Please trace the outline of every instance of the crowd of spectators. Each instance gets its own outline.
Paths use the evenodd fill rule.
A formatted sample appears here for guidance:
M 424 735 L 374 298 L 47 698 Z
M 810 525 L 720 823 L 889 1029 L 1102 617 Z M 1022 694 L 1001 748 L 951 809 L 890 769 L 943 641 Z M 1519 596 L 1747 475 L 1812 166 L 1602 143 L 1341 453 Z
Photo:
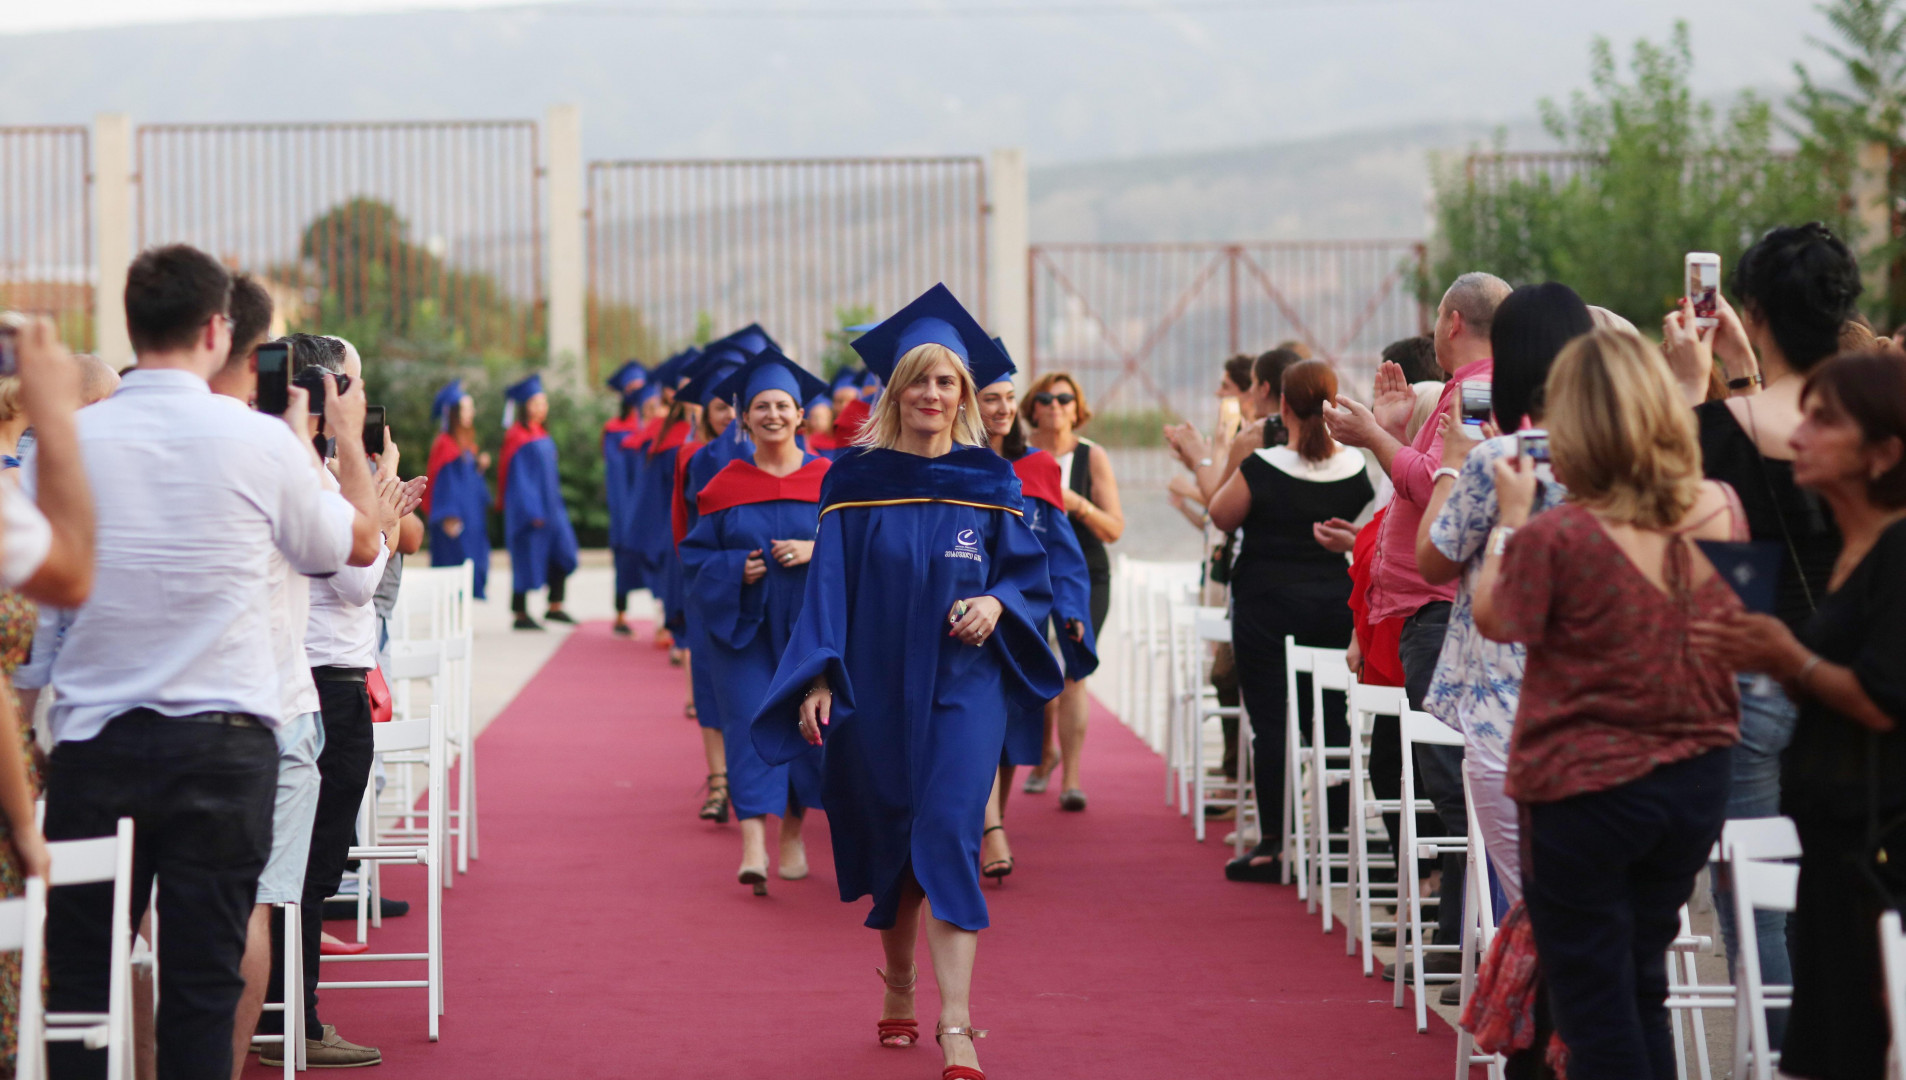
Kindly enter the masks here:
M 1210 577 L 1228 585 L 1233 641 L 1214 666 L 1214 682 L 1237 681 L 1253 728 L 1261 837 L 1225 874 L 1238 881 L 1280 878 L 1287 708 L 1283 641 L 1344 648 L 1360 681 L 1404 687 L 1409 704 L 1462 731 L 1462 747 L 1417 746 L 1418 787 L 1448 835 L 1466 835 L 1465 778 L 1497 884 L 1497 918 L 1522 905 L 1541 970 L 1537 1033 L 1555 1032 L 1575 1080 L 1675 1076 L 1665 952 L 1726 820 L 1789 815 L 1802 838 L 1798 911 L 1735 928 L 1724 868 L 1711 874 L 1729 962 L 1753 946 L 1766 982 L 1794 984 L 1793 1008 L 1769 1010 L 1769 1030 L 1785 1076 L 1880 1078 L 1891 1039 L 1883 1007 L 1877 916 L 1906 899 L 1906 878 L 1885 856 L 1906 829 L 1906 679 L 1906 352 L 1862 321 L 1856 260 L 1825 226 L 1775 228 L 1744 253 L 1714 319 L 1697 320 L 1688 302 L 1666 315 L 1659 345 L 1558 282 L 1512 287 L 1486 272 L 1459 275 L 1438 303 L 1434 333 L 1386 348 L 1368 405 L 1338 391 L 1333 370 L 1286 347 L 1224 362 L 1219 395 L 1232 400 L 1212 441 L 1187 424 L 1165 432 L 1188 474 L 1173 481 L 1172 502 L 1196 525 L 1216 528 Z M 1458 942 L 1466 894 L 1460 855 L 1412 869 L 1440 894 L 1433 943 Z M 1394 799 L 1402 778 L 1397 722 L 1380 716 L 1367 733 L 1373 794 Z M 1734 571 L 1772 558 L 1780 575 L 1769 604 Z M 1326 739 L 1348 739 L 1341 695 L 1324 694 Z M 1524 1077 L 1544 1070 L 1545 1034 L 1510 1067 Z M 1428 973 L 1455 973 L 1456 953 L 1428 953 Z M 1297 711 L 1309 732 L 1310 688 L 1299 680 Z

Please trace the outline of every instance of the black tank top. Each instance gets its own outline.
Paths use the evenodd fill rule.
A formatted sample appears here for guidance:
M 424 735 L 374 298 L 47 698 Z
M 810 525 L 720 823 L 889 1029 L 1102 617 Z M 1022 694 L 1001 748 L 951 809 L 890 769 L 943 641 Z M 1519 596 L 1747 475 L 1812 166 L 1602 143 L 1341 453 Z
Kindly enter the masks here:
M 1109 579 L 1110 569 L 1109 555 L 1105 543 L 1085 525 L 1078 514 L 1068 514 L 1092 577 Z M 1081 440 L 1073 451 L 1069 488 L 1088 501 L 1092 500 L 1091 465 L 1091 445 Z

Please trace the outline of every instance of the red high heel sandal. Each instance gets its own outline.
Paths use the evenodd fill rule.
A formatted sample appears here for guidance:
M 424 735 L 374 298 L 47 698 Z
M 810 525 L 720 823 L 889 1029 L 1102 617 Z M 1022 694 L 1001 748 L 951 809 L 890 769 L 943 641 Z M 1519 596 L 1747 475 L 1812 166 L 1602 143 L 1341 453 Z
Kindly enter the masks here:
M 949 1065 L 944 1067 L 941 1080 L 986 1080 L 984 1072 L 974 1067 Z M 987 1029 L 954 1026 L 937 1028 L 936 1044 L 949 1035 L 963 1035 L 974 1041 L 987 1035 Z
M 919 1031 L 917 1019 L 895 1019 L 883 1018 L 877 1021 L 877 1037 L 881 1046 L 891 1048 L 907 1048 L 917 1043 Z M 877 968 L 876 972 L 880 975 L 886 988 L 893 993 L 911 993 L 917 985 L 917 965 L 914 972 L 904 985 L 898 985 L 891 980 L 887 972 Z

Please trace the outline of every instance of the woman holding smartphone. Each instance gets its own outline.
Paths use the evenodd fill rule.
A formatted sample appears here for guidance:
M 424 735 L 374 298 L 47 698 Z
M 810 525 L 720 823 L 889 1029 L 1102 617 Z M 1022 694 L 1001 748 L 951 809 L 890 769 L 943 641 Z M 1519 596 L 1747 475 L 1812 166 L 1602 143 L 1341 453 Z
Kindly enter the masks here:
M 1666 1009 L 1666 949 L 1679 931 L 1679 914 L 1723 824 L 1732 744 L 1738 740 L 1739 701 L 1731 668 L 1695 651 L 1690 626 L 1740 610 L 1739 601 L 1693 542 L 1745 536 L 1737 501 L 1725 485 L 1702 480 L 1695 426 L 1657 349 L 1632 334 L 1599 330 L 1573 340 L 1553 362 L 1544 390 L 1552 468 L 1569 493 L 1565 504 L 1532 516 L 1538 489 L 1533 461 L 1508 457 L 1494 464 L 1500 523 L 1490 534 L 1470 605 L 1476 628 L 1493 642 L 1523 644 L 1527 652 L 1504 788 L 1524 810 L 1522 886 L 1555 1027 L 1569 1051 L 1568 1073 L 1575 1080 L 1669 1080 L 1677 1074 Z
M 1024 520 L 1019 481 L 1008 464 L 988 447 L 976 397 L 976 381 L 991 385 L 1010 362 L 941 284 L 852 343 L 888 386 L 859 437 L 858 447 L 832 465 L 821 493 L 820 523 L 800 618 L 753 728 L 754 743 L 769 763 L 789 762 L 811 746 L 825 744 L 823 789 L 842 901 L 873 897 L 866 925 L 881 932 L 887 992 L 877 1029 L 881 1045 L 906 1048 L 919 1040 L 914 1004 L 916 942 L 923 920 L 942 1001 L 937 1033 L 944 1057 L 943 1080 L 981 1080 L 968 997 L 979 931 L 989 925 L 977 861 L 986 802 L 1000 762 L 1009 705 L 1035 708 L 1061 692 L 1062 677 L 1041 632 L 1051 603 L 1045 552 Z

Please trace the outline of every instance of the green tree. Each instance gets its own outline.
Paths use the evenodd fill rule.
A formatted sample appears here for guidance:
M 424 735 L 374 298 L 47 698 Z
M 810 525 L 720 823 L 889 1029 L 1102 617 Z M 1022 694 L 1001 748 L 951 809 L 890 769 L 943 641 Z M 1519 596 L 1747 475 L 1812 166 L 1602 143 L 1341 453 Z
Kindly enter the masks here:
M 1716 250 L 1729 262 L 1764 229 L 1786 221 L 1840 218 L 1830 179 L 1802 159 L 1772 151 L 1774 124 L 1770 104 L 1744 92 L 1723 111 L 1694 97 L 1690 84 L 1693 58 L 1687 25 L 1681 23 L 1666 44 L 1637 41 L 1624 79 L 1609 41 L 1597 38 L 1591 49 L 1590 88 L 1574 93 L 1565 107 L 1545 98 L 1540 104 L 1544 125 L 1566 152 L 1533 164 L 1505 155 L 1476 155 L 1464 162 L 1438 162 L 1435 178 L 1437 229 L 1428 297 L 1460 272 L 1485 269 L 1516 283 L 1565 281 L 1591 303 L 1609 307 L 1645 327 L 1657 321 L 1682 291 L 1682 255 L 1691 250 Z
M 1802 158 L 1832 180 L 1835 190 L 1846 193 L 1837 209 L 1854 222 L 1870 284 L 1865 300 L 1869 312 L 1889 328 L 1906 318 L 1906 219 L 1900 208 L 1906 196 L 1906 38 L 1906 12 L 1896 0 L 1834 0 L 1816 5 L 1835 31 L 1840 43 L 1809 39 L 1839 65 L 1840 82 L 1830 85 L 1820 83 L 1803 63 L 1794 65 L 1800 86 L 1788 103 L 1798 122 L 1791 126 L 1800 143 Z M 1854 193 L 1865 191 L 1868 197 L 1863 208 Z

